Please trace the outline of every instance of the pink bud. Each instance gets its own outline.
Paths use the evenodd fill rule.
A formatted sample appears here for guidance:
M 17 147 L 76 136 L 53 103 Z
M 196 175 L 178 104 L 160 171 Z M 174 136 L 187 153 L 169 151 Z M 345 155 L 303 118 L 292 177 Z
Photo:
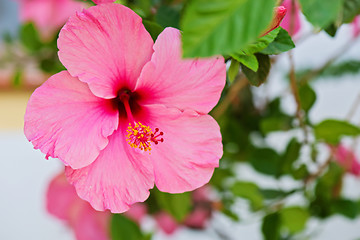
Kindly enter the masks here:
M 199 208 L 195 208 L 195 210 L 188 215 L 184 222 L 184 225 L 188 226 L 188 227 L 197 229 L 201 229 L 205 228 L 207 220 L 211 217 L 211 211 L 210 209 L 198 207 Z
M 285 17 L 287 10 L 284 6 L 278 6 L 280 7 L 276 7 L 275 10 L 274 16 L 271 24 L 267 29 L 265 33 L 261 35 L 263 36 L 270 32 L 279 26 L 283 18 Z
M 155 219 L 158 225 L 165 233 L 169 235 L 174 233 L 178 227 L 178 224 L 174 218 L 169 214 L 165 212 L 159 212 L 159 213 L 155 215 Z

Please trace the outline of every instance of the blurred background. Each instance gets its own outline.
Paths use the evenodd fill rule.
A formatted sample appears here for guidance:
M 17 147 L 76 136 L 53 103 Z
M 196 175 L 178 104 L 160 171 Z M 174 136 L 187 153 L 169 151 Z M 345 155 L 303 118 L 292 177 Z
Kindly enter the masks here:
M 263 84 L 252 84 L 246 63 L 233 56 L 227 56 L 228 82 L 218 106 L 211 113 L 221 126 L 224 145 L 224 156 L 210 183 L 206 186 L 192 193 L 171 195 L 154 190 L 146 203 L 137 205 L 126 214 L 111 216 L 106 212 L 100 227 L 95 210 L 82 210 L 87 219 L 97 219 L 78 230 L 75 223 L 81 217 L 60 216 L 56 209 L 61 203 L 63 189 L 70 188 L 61 174 L 64 166 L 56 159 L 45 160 L 45 156 L 28 142 L 23 133 L 23 118 L 28 100 L 33 91 L 51 75 L 64 69 L 57 57 L 56 39 L 58 31 L 73 12 L 94 5 L 91 1 L 58 1 L 64 8 L 57 7 L 43 16 L 48 4 L 56 5 L 52 0 L 32 1 L 41 3 L 31 7 L 31 0 L 0 0 L 0 115 L 0 227 L 0 239 L 89 239 L 80 232 L 100 229 L 105 235 L 97 239 L 136 239 L 248 239 L 252 240 L 273 239 L 360 240 L 360 150 L 357 138 L 358 132 L 346 131 L 345 123 L 357 128 L 360 123 L 360 28 L 353 17 L 349 23 L 338 24 L 335 30 L 316 27 L 301 11 L 297 3 L 289 6 L 287 16 L 281 25 L 297 46 L 288 52 L 274 54 L 268 49 L 260 54 L 270 55 L 271 68 L 266 75 Z M 168 26 L 183 27 L 179 22 L 184 6 L 183 1 L 160 1 L 149 1 L 149 12 L 144 10 L 143 1 L 122 1 L 146 20 L 155 22 L 160 28 Z M 325 125 L 325 132 L 338 129 L 339 141 L 332 143 L 320 136 L 322 120 L 335 119 L 342 121 L 342 125 Z M 292 73 L 297 79 L 298 90 L 303 108 L 299 111 L 291 79 Z M 76 194 L 70 195 L 77 200 Z

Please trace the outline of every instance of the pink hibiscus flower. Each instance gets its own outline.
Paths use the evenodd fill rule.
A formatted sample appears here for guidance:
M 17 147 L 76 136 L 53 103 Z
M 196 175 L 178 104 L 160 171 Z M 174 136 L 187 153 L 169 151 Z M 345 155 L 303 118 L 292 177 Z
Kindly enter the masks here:
M 293 36 L 300 31 L 301 25 L 300 14 L 299 5 L 297 1 L 295 1 L 294 9 L 292 6 L 292 0 L 284 0 L 282 4 L 288 11 L 280 25 L 282 27 L 289 32 L 290 35 Z
M 67 20 L 75 11 L 80 10 L 86 6 L 85 4 L 74 0 L 17 0 L 19 3 L 19 10 L 20 20 L 23 22 L 34 22 L 35 25 L 39 30 L 41 34 L 44 38 L 48 38 L 58 30 Z
M 60 60 L 68 70 L 59 73 L 53 76 L 34 92 L 29 101 L 25 116 L 25 135 L 35 148 L 54 158 L 58 158 L 67 165 L 66 172 L 67 178 L 75 187 L 79 196 L 88 201 L 97 210 L 109 209 L 113 212 L 123 212 L 129 209 L 130 205 L 147 199 L 155 183 L 159 190 L 172 193 L 179 193 L 196 189 L 209 181 L 222 155 L 221 135 L 218 124 L 208 113 L 217 103 L 225 83 L 226 69 L 223 57 L 204 59 L 182 60 L 180 33 L 177 29 L 167 28 L 159 35 L 155 43 L 142 24 L 142 19 L 131 10 L 119 4 L 108 3 L 92 7 L 71 17 L 60 33 L 58 43 Z
M 360 163 L 359 161 L 353 152 L 342 145 L 340 145 L 335 148 L 335 158 L 338 163 L 348 172 L 356 176 L 360 176 Z
M 81 240 L 105 240 L 110 239 L 109 234 L 110 212 L 98 212 L 91 207 L 89 203 L 79 198 L 76 193 L 75 188 L 68 183 L 64 173 L 62 172 L 55 177 L 50 183 L 47 192 L 47 209 L 49 213 L 66 222 L 75 232 L 76 239 Z

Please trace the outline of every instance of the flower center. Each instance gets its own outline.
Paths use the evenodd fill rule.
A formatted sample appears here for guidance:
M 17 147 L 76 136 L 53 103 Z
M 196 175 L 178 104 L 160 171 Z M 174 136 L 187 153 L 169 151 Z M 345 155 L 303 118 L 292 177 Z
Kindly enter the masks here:
M 119 99 L 123 104 L 128 118 L 130 123 L 126 131 L 127 132 L 126 136 L 126 140 L 131 147 L 139 149 L 145 151 L 151 151 L 151 143 L 154 143 L 156 146 L 159 142 L 163 142 L 165 140 L 161 137 L 165 134 L 156 127 L 154 133 L 151 128 L 145 125 L 140 122 L 135 122 L 132 114 L 129 102 L 130 98 L 128 91 L 125 91 L 119 95 Z
M 153 143 L 156 145 L 160 142 L 164 142 L 163 138 L 159 138 L 163 135 L 163 132 L 160 132 L 158 128 L 155 129 L 155 132 L 152 132 L 151 128 L 139 122 L 132 124 L 130 122 L 127 131 L 128 134 L 126 135 L 128 144 L 132 147 L 134 148 L 138 148 L 141 150 L 146 151 L 150 151 L 151 149 L 151 143 Z

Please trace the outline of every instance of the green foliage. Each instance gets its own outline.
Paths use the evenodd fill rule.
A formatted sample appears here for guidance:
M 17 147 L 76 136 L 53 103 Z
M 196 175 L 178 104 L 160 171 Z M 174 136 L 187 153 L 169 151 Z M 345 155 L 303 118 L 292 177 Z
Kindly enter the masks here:
M 351 219 L 355 219 L 359 214 L 360 212 L 360 208 L 359 204 L 355 201 L 347 199 L 337 199 L 335 200 L 334 200 L 331 206 L 332 206 L 332 211 L 335 213 L 337 213 L 342 215 L 346 217 Z
M 308 220 L 310 216 L 308 211 L 304 208 L 296 206 L 291 206 L 293 207 L 288 207 L 281 210 L 280 212 L 282 227 L 288 231 L 292 234 L 302 231 L 305 227 Z
M 254 168 L 256 170 L 261 173 L 268 175 L 276 176 L 280 173 L 281 169 L 281 157 L 277 152 L 270 148 L 260 148 L 253 151 L 252 152 L 250 157 L 250 163 Z
M 348 23 L 352 22 L 355 16 L 360 14 L 360 0 L 344 0 L 343 10 L 342 15 L 343 21 L 344 23 Z
M 220 54 L 230 54 L 238 51 L 246 46 L 246 44 L 253 42 L 264 31 L 271 21 L 275 4 L 275 0 L 215 0 L 211 1 L 205 0 L 195 0 L 189 2 L 181 22 L 181 28 L 183 31 L 183 53 L 184 57 L 205 57 Z
M 259 54 L 255 54 L 259 66 L 257 71 L 254 71 L 242 64 L 241 63 L 241 68 L 244 73 L 249 81 L 250 84 L 255 86 L 259 86 L 265 82 L 269 73 L 271 65 L 270 63 L 270 59 L 268 55 Z
M 266 48 L 261 51 L 261 53 L 269 55 L 276 55 L 290 50 L 294 48 L 295 46 L 294 42 L 292 41 L 291 37 L 286 30 L 280 27 L 280 30 L 276 37 Z
M 257 185 L 251 182 L 242 182 L 238 181 L 232 186 L 231 190 L 234 195 L 249 200 L 251 207 L 254 211 L 261 209 L 263 206 L 263 198 L 261 193 L 260 190 Z
M 37 31 L 32 23 L 27 23 L 29 24 L 22 25 L 20 31 L 20 39 L 22 44 L 26 47 L 28 51 L 33 52 L 37 51 L 38 50 L 42 47 L 42 44 L 40 40 L 39 35 Z
M 288 116 L 284 115 L 282 116 L 275 116 L 262 119 L 260 127 L 261 127 L 261 131 L 265 134 L 267 134 L 274 131 L 285 131 L 290 129 L 291 127 L 292 118 Z
M 143 240 L 147 239 L 142 233 L 138 225 L 134 222 L 123 215 L 119 214 L 113 214 L 111 221 L 111 239 L 114 240 Z
M 228 77 L 231 84 L 235 79 L 235 78 L 239 72 L 240 68 L 240 63 L 237 61 L 233 59 L 232 61 L 231 59 L 231 64 L 228 71 Z
M 322 140 L 323 140 L 328 143 L 333 144 L 337 144 L 342 136 L 356 136 L 360 134 L 360 128 L 345 121 L 337 120 L 333 119 L 329 119 L 323 121 L 315 126 L 314 127 L 314 132 L 317 139 Z
M 319 27 L 321 28 L 326 27 L 329 25 L 339 17 L 340 10 L 342 9 L 343 1 L 345 0 L 330 0 L 326 1 L 322 0 L 300 0 L 300 5 L 301 3 L 302 10 L 308 21 L 314 25 L 314 26 Z
M 263 218 L 263 222 L 261 228 L 264 238 L 264 240 L 276 240 L 280 239 L 280 232 L 281 222 L 281 218 L 279 213 L 275 212 L 268 215 Z
M 243 54 L 232 54 L 232 57 L 235 59 L 244 66 L 254 72 L 257 72 L 259 67 L 259 63 L 255 55 L 253 54 L 249 55 Z
M 154 42 L 155 42 L 158 36 L 164 29 L 163 27 L 156 23 L 151 21 L 145 20 L 143 20 L 143 23 L 146 29 L 150 34 Z
M 156 16 L 155 14 L 155 19 L 158 24 L 165 28 L 166 27 L 170 27 L 179 28 L 180 14 L 179 9 L 166 5 L 161 5 L 157 11 Z
M 288 144 L 284 154 L 282 157 L 281 166 L 281 173 L 284 174 L 288 174 L 292 172 L 293 167 L 293 163 L 298 159 L 300 154 L 301 144 L 294 138 L 290 140 L 290 141 Z
M 277 38 L 278 35 L 282 28 L 280 27 L 278 27 L 265 35 L 259 38 L 254 42 L 246 45 L 244 48 L 237 52 L 237 54 L 251 55 L 261 51 L 264 49 Z
M 351 23 L 354 19 L 356 15 L 360 14 L 360 0 L 343 0 L 343 4 L 342 8 L 339 13 L 339 17 L 326 27 L 325 30 L 329 35 L 333 37 L 335 36 L 338 29 L 343 23 Z
M 235 53 L 231 54 L 231 56 L 243 65 L 245 66 L 254 72 L 257 72 L 259 67 L 259 63 L 256 56 L 255 57 L 255 53 L 259 52 L 267 47 L 270 43 L 274 41 L 280 30 L 280 28 L 276 28 L 276 29 L 258 39 L 253 43 L 246 45 L 246 47 L 240 51 L 239 51 Z
M 171 194 L 163 192 L 157 191 L 156 192 L 156 199 L 158 204 L 160 208 L 165 210 L 166 211 L 170 214 L 179 222 L 183 221 L 184 219 L 189 213 L 191 209 L 191 195 L 189 192 L 178 194 Z
M 301 80 L 303 82 L 311 80 L 314 80 L 322 78 L 322 79 L 327 78 L 329 81 L 329 77 L 334 80 L 338 80 L 341 76 L 348 74 L 356 74 L 360 72 L 360 61 L 356 60 L 348 60 L 336 64 L 332 64 L 319 72 L 316 72 L 316 74 L 313 74 L 313 71 L 309 69 L 305 69 L 297 71 L 296 76 L 296 78 Z
M 334 200 L 338 199 L 339 192 L 341 185 L 341 179 L 343 175 L 343 169 L 335 163 L 330 163 L 328 168 L 325 174 L 319 178 L 317 182 L 315 187 L 314 196 L 309 206 L 311 214 L 321 218 L 325 218 L 331 216 L 334 212 L 332 208 L 332 204 Z
M 307 114 L 314 104 L 316 100 L 316 94 L 314 90 L 307 84 L 303 84 L 299 89 L 299 94 L 301 106 L 303 110 L 304 110 Z
M 360 69 L 360 61 L 356 60 L 348 60 L 350 61 L 346 61 L 336 64 L 334 64 L 326 68 L 319 76 L 320 77 L 331 77 L 331 76 L 335 77 L 339 77 L 346 74 L 354 74 L 359 73 Z

